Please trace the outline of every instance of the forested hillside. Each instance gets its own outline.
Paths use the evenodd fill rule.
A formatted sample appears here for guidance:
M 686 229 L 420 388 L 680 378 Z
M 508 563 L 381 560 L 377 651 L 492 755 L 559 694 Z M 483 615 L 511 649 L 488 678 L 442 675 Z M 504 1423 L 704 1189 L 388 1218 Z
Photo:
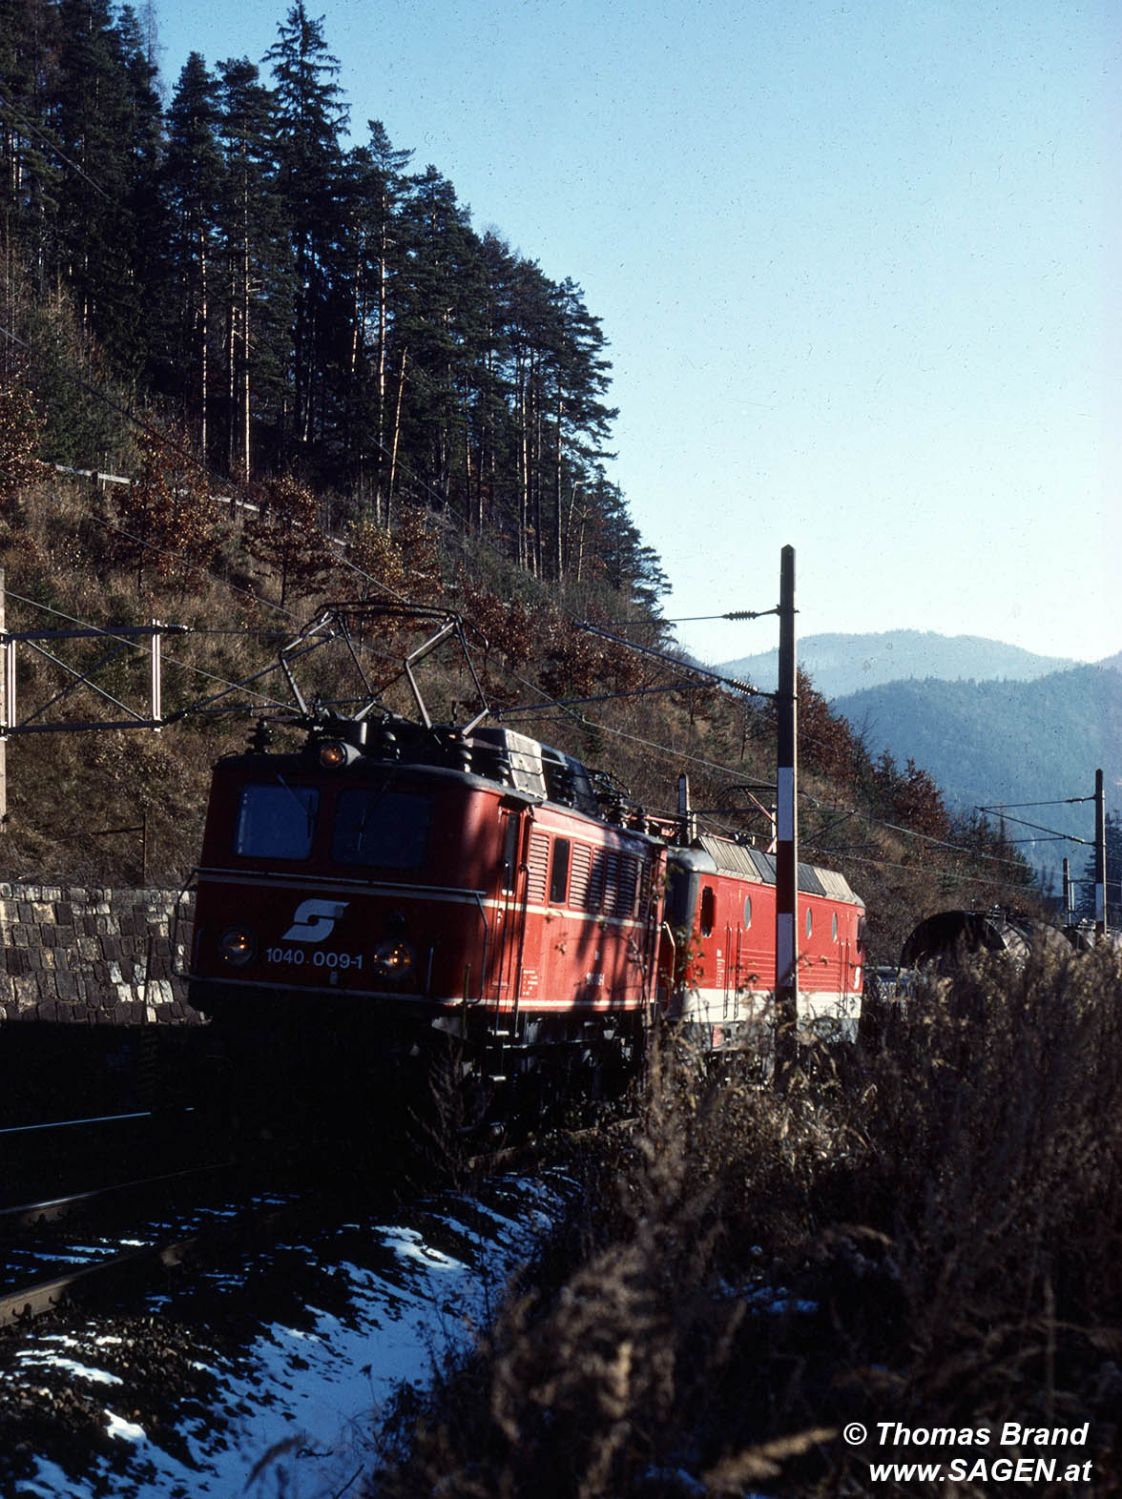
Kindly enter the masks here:
M 254 715 L 282 713 L 293 701 L 275 667 L 278 647 L 328 599 L 409 601 L 461 614 L 493 713 L 616 773 L 649 810 L 672 813 L 678 772 L 688 770 L 710 821 L 767 841 L 774 774 L 774 713 L 768 698 L 737 698 L 689 673 L 658 610 L 665 577 L 606 467 L 613 415 L 606 336 L 574 279 L 553 280 L 494 233 L 480 234 L 437 166 L 419 167 L 379 121 L 354 130 L 327 37 L 299 2 L 288 11 L 264 60 L 189 58 L 162 106 L 151 41 L 134 11 L 97 0 L 0 0 L 0 297 L 0 562 L 6 570 L 9 631 L 172 620 L 186 631 L 165 644 L 165 732 L 40 734 L 11 739 L 3 872 L 41 878 L 180 880 L 196 859 L 210 763 L 242 742 Z M 925 770 L 871 756 L 805 683 L 801 723 L 804 856 L 844 869 L 875 911 L 885 957 L 921 906 L 1024 897 L 1025 865 L 983 821 L 952 818 Z M 18 652 L 21 722 L 90 717 L 88 689 L 76 690 L 104 643 L 84 641 L 58 666 L 26 643 Z M 378 693 L 416 641 L 403 622 L 363 619 L 351 639 L 367 687 Z M 433 711 L 463 720 L 473 685 L 462 667 L 431 662 Z M 136 644 L 111 666 L 110 688 L 120 698 L 144 683 L 145 652 Z M 334 700 L 345 690 L 335 666 L 325 666 L 304 691 Z M 621 637 L 671 656 L 635 654 Z
M 1122 674 L 1108 667 L 1088 666 L 1026 682 L 985 682 L 899 681 L 836 699 L 835 705 L 875 753 L 886 748 L 898 757 L 913 757 L 932 771 L 954 810 L 964 814 L 977 805 L 1058 801 L 1091 795 L 1096 768 L 1107 770 L 1107 800 L 1112 809 L 1122 810 L 1118 787 L 1110 773 L 1122 729 Z M 1048 806 L 1010 814 L 1085 840 L 1093 837 L 1093 810 L 1086 804 Z M 1035 864 L 1055 872 L 1065 854 L 1081 863 L 1078 845 L 1046 839 L 1045 834 L 1029 851 Z M 1010 834 L 1031 839 L 1034 830 L 1010 825 Z
M 658 561 L 643 549 L 601 461 L 611 424 L 604 334 L 575 280 L 554 281 L 493 234 L 478 235 L 452 184 L 433 165 L 418 167 L 379 121 L 351 125 L 323 26 L 298 3 L 288 12 L 263 63 L 190 54 L 162 109 L 150 39 L 130 6 L 113 12 L 106 0 L 5 0 L 0 12 L 0 115 L 6 248 L 3 371 L 27 379 L 46 422 L 43 457 L 102 470 L 125 463 L 133 431 L 80 381 L 111 387 L 120 407 L 173 423 L 176 438 L 214 473 L 246 484 L 291 469 L 328 497 L 335 522 L 363 513 L 387 523 L 401 502 L 420 499 L 470 533 L 483 531 L 532 574 L 557 579 L 599 568 L 615 582 L 658 587 Z

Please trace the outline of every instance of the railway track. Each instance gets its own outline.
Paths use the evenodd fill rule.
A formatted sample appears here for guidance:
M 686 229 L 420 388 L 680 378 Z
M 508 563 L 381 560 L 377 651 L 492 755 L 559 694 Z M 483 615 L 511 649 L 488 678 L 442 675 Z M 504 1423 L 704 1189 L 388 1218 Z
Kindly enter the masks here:
M 169 1111 L 135 1111 L 32 1122 L 0 1128 L 0 1209 L 17 1205 L 29 1198 L 70 1197 L 85 1187 L 107 1187 L 154 1174 L 155 1162 L 163 1172 L 184 1169 L 216 1155 L 209 1119 L 202 1111 L 190 1107 Z
M 338 1193 L 308 1188 L 308 1162 L 301 1167 L 302 1184 L 294 1185 L 289 1171 L 280 1170 L 281 1188 L 263 1189 L 260 1172 L 229 1156 L 130 1176 L 121 1174 L 121 1160 L 102 1163 L 112 1179 L 8 1203 L 0 1208 L 0 1331 L 18 1327 L 69 1302 L 127 1295 L 150 1284 L 153 1276 L 221 1253 L 242 1240 L 259 1243 L 295 1221 L 315 1216 L 318 1202 L 326 1213 L 338 1202 Z M 559 1163 L 606 1133 L 626 1131 L 634 1121 L 617 1119 L 590 1128 L 562 1131 L 464 1155 L 450 1172 L 478 1183 L 497 1173 L 536 1170 Z M 69 1139 L 73 1133 L 95 1131 L 99 1142 L 121 1128 L 141 1131 L 158 1117 L 140 1112 L 39 1124 L 0 1131 L 0 1143 Z
M 201 1166 L 43 1200 L 14 1205 L 0 1212 L 3 1266 L 0 1276 L 0 1330 L 22 1324 L 67 1302 L 97 1295 L 115 1295 L 143 1287 L 153 1274 L 223 1250 L 239 1240 L 255 1240 L 279 1228 L 286 1216 L 306 1209 L 307 1197 L 297 1191 L 248 1191 L 240 1181 L 236 1161 Z M 224 1189 L 187 1204 L 175 1200 L 183 1188 L 201 1183 Z M 81 1235 L 59 1231 L 73 1216 L 83 1219 Z M 147 1198 L 149 1211 L 137 1215 L 136 1202 Z M 166 1194 L 162 1204 L 151 1203 L 152 1195 Z
M 0 1194 L 0 1331 L 73 1301 L 122 1292 L 148 1283 L 154 1273 L 172 1268 L 251 1229 L 248 1220 L 298 1195 L 290 1187 L 273 1193 L 261 1184 L 272 1172 L 270 1162 L 256 1171 L 216 1136 L 203 1112 L 189 1108 L 168 1112 L 136 1111 L 11 1125 L 0 1132 L 0 1154 L 5 1166 Z

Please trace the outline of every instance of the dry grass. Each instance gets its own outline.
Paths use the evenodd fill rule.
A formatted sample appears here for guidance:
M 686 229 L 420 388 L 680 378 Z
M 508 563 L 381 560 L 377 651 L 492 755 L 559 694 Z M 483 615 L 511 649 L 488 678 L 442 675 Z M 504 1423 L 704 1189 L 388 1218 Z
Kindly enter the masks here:
M 408 1457 L 378 1475 L 381 1495 L 580 1496 L 771 1493 L 826 1496 L 869 1493 L 868 1459 L 925 1454 L 846 1447 L 837 1434 L 847 1420 L 977 1428 L 1007 1421 L 1054 1426 L 1090 1421 L 1097 1494 L 1116 1491 L 1122 1472 L 1116 1458 L 1122 1276 L 1122 974 L 1113 952 L 1081 956 L 1035 953 L 1024 969 L 984 963 L 917 997 L 877 1055 L 819 1062 L 816 1080 L 783 1097 L 730 1079 L 712 1081 L 667 1052 L 657 1064 L 643 1125 L 630 1148 L 596 1163 L 588 1194 L 596 1205 L 508 1303 L 483 1350 L 409 1427 Z

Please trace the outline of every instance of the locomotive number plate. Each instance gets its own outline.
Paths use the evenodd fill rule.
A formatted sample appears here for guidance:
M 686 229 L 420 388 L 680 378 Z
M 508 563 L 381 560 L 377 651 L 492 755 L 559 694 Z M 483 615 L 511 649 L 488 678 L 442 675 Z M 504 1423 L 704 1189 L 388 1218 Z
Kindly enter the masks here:
M 287 946 L 276 946 L 266 949 L 265 958 L 268 963 L 333 970 L 344 970 L 354 969 L 361 971 L 363 967 L 363 954 L 333 950 L 315 949 L 310 953 L 303 948 Z

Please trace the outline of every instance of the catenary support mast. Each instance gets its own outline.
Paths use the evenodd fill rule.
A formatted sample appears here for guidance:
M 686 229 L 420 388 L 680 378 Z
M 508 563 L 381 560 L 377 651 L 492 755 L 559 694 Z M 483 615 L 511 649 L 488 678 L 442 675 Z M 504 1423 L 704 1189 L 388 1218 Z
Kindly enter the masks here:
M 1095 926 L 1096 934 L 1103 935 L 1107 930 L 1106 886 L 1107 881 L 1104 778 L 1102 769 L 1097 769 L 1095 775 Z
M 798 938 L 797 909 L 798 863 L 797 816 L 797 676 L 795 626 L 795 549 L 788 545 L 781 552 L 779 666 L 777 692 L 777 789 L 776 902 L 776 1052 L 778 1079 L 782 1087 L 795 1063 L 797 1051 L 798 1003 Z

